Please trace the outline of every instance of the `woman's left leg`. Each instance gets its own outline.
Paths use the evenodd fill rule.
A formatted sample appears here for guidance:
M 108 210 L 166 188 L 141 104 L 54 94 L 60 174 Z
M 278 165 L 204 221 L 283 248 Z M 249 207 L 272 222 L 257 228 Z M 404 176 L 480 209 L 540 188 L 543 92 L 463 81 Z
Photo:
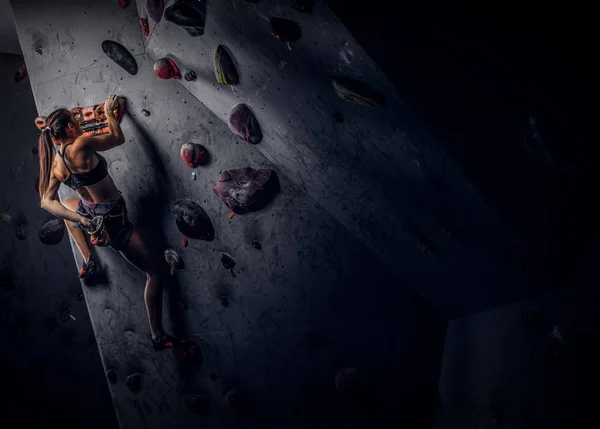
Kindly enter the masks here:
M 134 230 L 126 244 L 120 250 L 121 253 L 128 261 L 146 274 L 146 283 L 144 296 L 153 342 L 161 342 L 166 336 L 164 332 L 162 321 L 162 281 L 164 277 L 166 269 L 165 263 L 161 260 L 154 258 L 138 232 Z
M 64 220 L 69 232 L 73 238 L 84 260 L 84 264 L 79 271 L 79 277 L 86 278 L 94 274 L 96 267 L 95 261 L 92 254 L 91 248 L 86 239 L 85 233 L 79 228 L 74 227 L 72 222 L 68 220 Z M 68 198 L 61 201 L 62 204 L 68 209 L 77 213 L 79 200 L 75 198 Z

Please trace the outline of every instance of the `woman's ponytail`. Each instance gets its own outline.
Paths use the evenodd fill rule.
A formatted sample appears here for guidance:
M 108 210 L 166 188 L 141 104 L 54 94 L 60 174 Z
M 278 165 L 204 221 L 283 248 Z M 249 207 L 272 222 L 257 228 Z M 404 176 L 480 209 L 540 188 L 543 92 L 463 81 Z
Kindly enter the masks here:
M 42 200 L 48 189 L 53 159 L 53 144 L 50 130 L 49 128 L 45 128 L 39 138 L 38 150 L 40 165 L 40 169 L 39 186 L 38 190 L 40 195 L 40 199 Z

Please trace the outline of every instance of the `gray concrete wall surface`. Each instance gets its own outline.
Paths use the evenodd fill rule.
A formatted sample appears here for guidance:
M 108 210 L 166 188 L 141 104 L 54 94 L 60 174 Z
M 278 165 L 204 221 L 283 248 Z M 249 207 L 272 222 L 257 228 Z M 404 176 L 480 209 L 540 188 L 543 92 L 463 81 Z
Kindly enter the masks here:
M 0 146 L 0 212 L 11 217 L 11 222 L 0 221 L 0 277 L 14 281 L 14 287 L 0 287 L 0 337 L 2 341 L 0 356 L 0 410 L 4 428 L 67 425 L 77 427 L 104 428 L 117 427 L 113 406 L 106 384 L 98 350 L 72 254 L 67 239 L 52 247 L 42 244 L 38 237 L 38 229 L 50 216 L 40 208 L 39 196 L 35 188 L 35 181 L 39 173 L 39 157 L 31 152 L 37 145 L 38 131 L 31 128 L 31 118 L 37 115 L 30 85 L 27 79 L 18 83 L 13 79 L 16 69 L 23 64 L 23 56 L 1 54 L 0 59 L 0 92 L 3 97 L 0 120 L 3 137 Z M 22 224 L 26 235 L 24 240 L 18 239 L 15 233 L 16 226 Z M 91 421 L 87 420 L 90 413 L 97 417 Z
M 454 317 L 521 299 L 532 293 L 521 265 L 526 247 L 486 204 L 455 163 L 437 144 L 428 130 L 398 96 L 392 84 L 323 2 L 316 2 L 313 14 L 296 11 L 287 0 L 255 3 L 244 1 L 206 2 L 205 34 L 198 37 L 190 37 L 185 30 L 164 19 L 153 25 L 145 50 L 154 60 L 169 55 L 182 70 L 193 69 L 200 78 L 194 82 L 178 82 L 225 122 L 236 103 L 244 102 L 252 108 L 262 126 L 264 140 L 254 148 L 286 173 L 326 210 L 369 248 L 409 286 L 445 315 Z M 342 101 L 334 92 L 330 79 L 339 75 L 359 79 L 386 95 L 388 104 L 382 109 L 367 109 Z M 213 72 L 213 54 L 219 44 L 225 45 L 232 54 L 240 75 L 240 84 L 229 88 L 216 83 Z M 272 17 L 289 18 L 302 27 L 302 39 L 287 45 L 272 37 L 268 23 Z M 344 123 L 336 124 L 331 117 L 336 112 L 343 113 Z M 418 248 L 422 241 L 430 242 L 431 252 L 424 252 Z M 146 1 L 138 0 L 138 10 L 144 15 Z
M 3 53 L 16 55 L 20 55 L 21 51 L 18 39 L 12 11 L 9 0 L 0 0 L 0 53 Z
M 114 2 L 66 1 L 59 4 L 14 1 L 13 7 L 39 114 L 47 114 L 59 106 L 84 106 L 101 102 L 110 91 L 127 97 L 128 113 L 122 123 L 127 143 L 106 153 L 110 172 L 126 198 L 131 218 L 156 252 L 172 246 L 180 250 L 186 264 L 165 287 L 167 329 L 194 338 L 202 347 L 204 364 L 183 375 L 168 352 L 152 351 L 143 301 L 143 276 L 110 249 L 97 249 L 108 279 L 84 290 L 103 364 L 118 371 L 118 383 L 109 385 L 121 428 L 195 427 L 200 424 L 224 427 L 382 427 L 410 422 L 411 427 L 428 427 L 438 376 L 446 321 L 419 296 L 405 286 L 398 276 L 312 196 L 293 169 L 274 161 L 232 134 L 223 120 L 177 82 L 158 79 L 152 69 L 153 59 L 144 53 L 136 8 L 120 9 Z M 228 210 L 211 189 L 222 169 L 245 166 L 275 168 L 281 180 L 281 192 L 264 210 L 227 219 Z M 215 226 L 216 237 L 213 242 L 194 241 L 184 249 L 170 209 L 173 202 L 182 197 L 192 197 L 204 207 Z M 371 385 L 373 401 L 356 405 L 342 400 L 336 393 L 334 377 L 341 368 L 354 367 Z M 131 76 L 104 55 L 100 46 L 104 39 L 117 40 L 133 52 L 140 68 L 137 75 Z M 190 141 L 203 144 L 210 154 L 210 164 L 200 168 L 196 182 L 178 154 L 182 143 Z M 211 411 L 197 416 L 186 408 L 181 397 L 185 392 L 209 396 Z M 234 386 L 247 401 L 247 414 L 236 414 L 227 403 L 225 393 Z M 219 252 L 227 252 L 236 259 L 235 279 L 219 263 Z M 141 392 L 129 392 L 124 380 L 132 372 L 142 373 Z M 267 133 L 269 122 L 282 120 L 276 115 L 272 118 L 259 117 Z M 230 298 L 227 309 L 218 302 L 222 294 Z M 263 245 L 260 251 L 250 245 L 255 239 Z M 149 109 L 151 116 L 143 117 L 140 109 Z M 61 199 L 71 193 L 62 187 Z M 274 137 L 265 133 L 265 143 Z

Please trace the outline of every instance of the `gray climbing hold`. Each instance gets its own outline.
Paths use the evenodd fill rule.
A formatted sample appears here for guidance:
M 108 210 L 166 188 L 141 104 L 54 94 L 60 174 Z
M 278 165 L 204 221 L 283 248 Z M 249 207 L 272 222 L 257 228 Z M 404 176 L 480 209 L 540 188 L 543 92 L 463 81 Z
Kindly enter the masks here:
M 143 110 L 141 112 L 143 116 L 148 117 L 149 117 L 151 113 L 149 113 L 151 112 L 145 109 L 141 109 Z
M 174 249 L 167 249 L 164 254 L 166 262 L 167 262 L 170 267 L 173 267 L 178 269 L 182 269 L 186 266 L 185 265 L 184 261 L 180 254 Z
M 137 392 L 141 390 L 141 383 L 142 379 L 140 373 L 134 373 L 130 375 L 129 375 L 126 380 L 126 384 L 130 391 Z
M 184 74 L 184 79 L 189 82 L 194 81 L 198 78 L 197 77 L 196 73 L 192 70 L 191 69 L 187 69 Z
M 107 379 L 113 384 L 115 384 L 116 383 L 118 378 L 117 373 L 114 369 L 108 369 L 106 373 Z
M 47 245 L 55 245 L 61 242 L 65 234 L 65 224 L 63 220 L 55 218 L 50 220 L 43 224 L 39 231 L 38 235 L 41 242 Z
M 383 107 L 385 104 L 385 97 L 363 82 L 343 76 L 333 77 L 332 83 L 335 91 L 339 97 L 347 101 L 366 107 Z
M 253 113 L 247 105 L 242 103 L 236 106 L 231 112 L 229 118 L 229 126 L 230 130 L 247 142 L 254 144 L 258 144 L 262 139 L 263 135 L 258 121 Z
M 107 40 L 102 42 L 102 48 L 105 54 L 116 63 L 125 70 L 132 75 L 136 75 L 138 71 L 138 66 L 136 61 L 132 54 L 122 45 L 114 41 Z

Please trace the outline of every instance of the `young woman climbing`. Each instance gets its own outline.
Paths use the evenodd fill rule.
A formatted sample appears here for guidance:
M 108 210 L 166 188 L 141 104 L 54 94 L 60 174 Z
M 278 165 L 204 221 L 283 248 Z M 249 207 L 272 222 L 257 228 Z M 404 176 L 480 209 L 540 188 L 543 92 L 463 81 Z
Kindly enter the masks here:
M 100 245 L 108 245 L 118 251 L 133 265 L 145 273 L 147 278 L 144 296 L 154 348 L 158 350 L 174 346 L 175 338 L 163 332 L 162 319 L 162 283 L 166 264 L 153 256 L 139 234 L 128 219 L 125 201 L 108 172 L 106 159 L 99 154 L 122 144 L 125 140 L 119 123 L 113 114 L 118 98 L 111 94 L 105 101 L 104 108 L 110 133 L 97 136 L 84 136 L 80 125 L 68 109 L 57 109 L 45 119 L 45 126 L 39 139 L 38 151 L 40 162 L 39 192 L 41 200 L 41 207 L 55 216 L 63 219 L 84 260 L 79 277 L 88 278 L 94 274 L 97 262 L 82 228 L 88 231 L 97 230 L 91 242 Z M 82 199 L 68 198 L 60 201 L 56 198 L 61 182 L 76 191 Z

